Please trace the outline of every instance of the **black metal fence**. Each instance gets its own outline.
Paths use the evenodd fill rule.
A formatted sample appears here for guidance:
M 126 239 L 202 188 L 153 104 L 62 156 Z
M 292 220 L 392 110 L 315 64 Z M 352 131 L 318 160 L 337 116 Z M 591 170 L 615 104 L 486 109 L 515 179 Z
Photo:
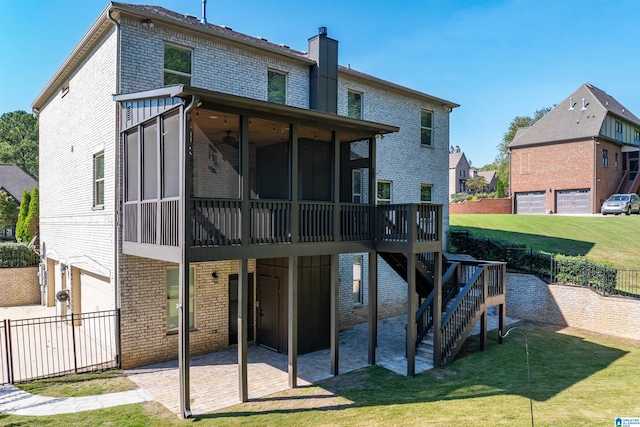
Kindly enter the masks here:
M 33 249 L 23 244 L 13 243 L 0 243 L 0 268 L 9 268 L 24 267 L 37 266 L 39 263 L 39 257 Z
M 507 271 L 535 275 L 548 283 L 568 283 L 601 291 L 602 295 L 613 295 L 631 298 L 640 299 L 640 271 L 618 269 L 608 264 L 592 261 L 585 258 L 551 254 L 524 247 L 509 247 L 509 242 L 474 236 L 467 231 L 455 231 L 450 233 L 450 252 L 468 254 L 478 259 L 507 262 Z
M 5 319 L 0 325 L 0 384 L 15 383 L 70 374 L 108 369 L 119 367 L 120 359 L 120 310 L 107 311 L 17 320 Z

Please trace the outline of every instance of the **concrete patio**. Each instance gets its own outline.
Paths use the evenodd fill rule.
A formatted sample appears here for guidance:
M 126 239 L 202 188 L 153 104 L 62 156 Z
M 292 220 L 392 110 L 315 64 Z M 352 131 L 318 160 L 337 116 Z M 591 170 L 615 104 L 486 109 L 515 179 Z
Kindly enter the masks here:
M 190 374 L 191 390 L 191 410 L 194 415 L 209 413 L 239 403 L 238 390 L 237 349 L 233 349 L 192 357 Z M 288 389 L 287 355 L 274 352 L 258 346 L 251 346 L 248 351 L 248 392 L 250 400 L 259 398 Z M 174 413 L 179 414 L 179 374 L 177 360 L 127 370 L 126 375 L 154 398 Z M 378 333 L 377 364 L 401 375 L 406 375 L 405 340 L 406 315 L 379 320 Z M 352 330 L 341 332 L 339 337 L 339 370 L 341 374 L 367 366 L 367 322 L 356 325 Z M 298 386 L 305 386 L 330 377 L 330 349 L 326 349 L 298 356 Z M 417 357 L 415 369 L 416 374 L 433 368 L 430 362 Z M 498 325 L 498 316 L 488 315 L 488 330 L 496 329 Z M 518 320 L 507 318 L 507 325 Z M 478 333 L 479 328 L 477 324 L 473 333 Z

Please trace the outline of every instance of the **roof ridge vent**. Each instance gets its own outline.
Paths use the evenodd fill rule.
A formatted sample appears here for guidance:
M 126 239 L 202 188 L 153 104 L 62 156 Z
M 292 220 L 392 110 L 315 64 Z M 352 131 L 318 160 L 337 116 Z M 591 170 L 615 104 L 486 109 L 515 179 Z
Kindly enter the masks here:
M 220 25 L 221 28 L 231 31 L 232 31 L 234 30 L 230 27 L 225 25 Z
M 260 36 L 258 36 L 257 39 L 265 41 L 268 41 L 268 39 L 264 37 Z
M 189 14 L 185 14 L 184 16 L 186 17 L 184 18 L 195 19 L 197 20 L 197 17 L 193 15 Z

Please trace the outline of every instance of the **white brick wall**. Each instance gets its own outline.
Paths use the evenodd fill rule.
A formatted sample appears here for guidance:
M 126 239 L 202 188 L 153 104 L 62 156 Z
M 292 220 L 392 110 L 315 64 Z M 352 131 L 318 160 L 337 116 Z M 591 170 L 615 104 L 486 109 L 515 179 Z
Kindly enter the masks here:
M 105 180 L 105 208 L 97 210 L 93 206 L 94 194 L 93 155 L 104 150 L 105 160 L 105 177 L 113 176 L 116 140 L 115 103 L 111 98 L 116 89 L 116 35 L 113 29 L 95 48 L 70 78 L 68 92 L 63 98 L 60 91 L 41 109 L 39 121 L 40 131 L 39 153 L 40 157 L 40 219 L 41 241 L 45 244 L 48 257 L 93 273 L 113 278 L 114 179 Z
M 122 53 L 122 92 L 127 93 L 156 88 L 163 85 L 163 74 L 164 42 L 169 42 L 193 49 L 192 60 L 192 86 L 267 101 L 267 75 L 269 68 L 287 73 L 287 105 L 303 108 L 309 108 L 309 64 L 266 52 L 243 49 L 225 43 L 185 34 L 158 26 L 147 30 L 138 22 L 124 20 L 121 27 L 123 32 Z

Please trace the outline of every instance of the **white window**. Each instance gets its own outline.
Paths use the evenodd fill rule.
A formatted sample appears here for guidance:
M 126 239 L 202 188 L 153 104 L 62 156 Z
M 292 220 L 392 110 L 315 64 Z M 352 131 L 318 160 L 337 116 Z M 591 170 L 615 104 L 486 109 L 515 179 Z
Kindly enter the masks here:
M 432 135 L 432 126 L 433 112 L 422 109 L 421 112 L 421 144 L 425 146 L 433 146 Z
M 94 155 L 93 161 L 94 175 L 94 196 L 93 207 L 100 207 L 104 206 L 105 175 L 104 174 L 104 152 Z
M 362 203 L 362 170 L 358 169 L 354 169 L 352 172 L 352 203 Z
M 173 332 L 178 330 L 178 320 L 179 312 L 177 307 L 179 299 L 179 268 L 171 268 L 167 270 L 166 282 L 167 286 L 167 332 Z M 195 300 L 194 281 L 194 268 L 190 266 L 189 271 L 189 328 L 193 330 L 195 326 L 194 315 Z
M 192 51 L 189 49 L 169 44 L 164 44 L 164 85 L 184 84 L 189 85 L 191 84 L 192 63 Z
M 391 181 L 381 181 L 383 180 L 377 182 L 377 204 L 381 205 L 386 204 L 391 204 Z
M 348 93 L 348 104 L 347 113 L 348 117 L 358 119 L 362 119 L 362 93 L 357 92 L 349 90 Z
M 363 304 L 362 274 L 362 255 L 358 255 L 353 258 L 353 305 L 359 305 Z
M 420 202 L 423 203 L 431 203 L 432 201 L 432 185 L 428 184 L 421 184 L 420 193 Z
M 286 74 L 284 73 L 272 70 L 268 70 L 268 101 L 273 103 L 286 104 Z

